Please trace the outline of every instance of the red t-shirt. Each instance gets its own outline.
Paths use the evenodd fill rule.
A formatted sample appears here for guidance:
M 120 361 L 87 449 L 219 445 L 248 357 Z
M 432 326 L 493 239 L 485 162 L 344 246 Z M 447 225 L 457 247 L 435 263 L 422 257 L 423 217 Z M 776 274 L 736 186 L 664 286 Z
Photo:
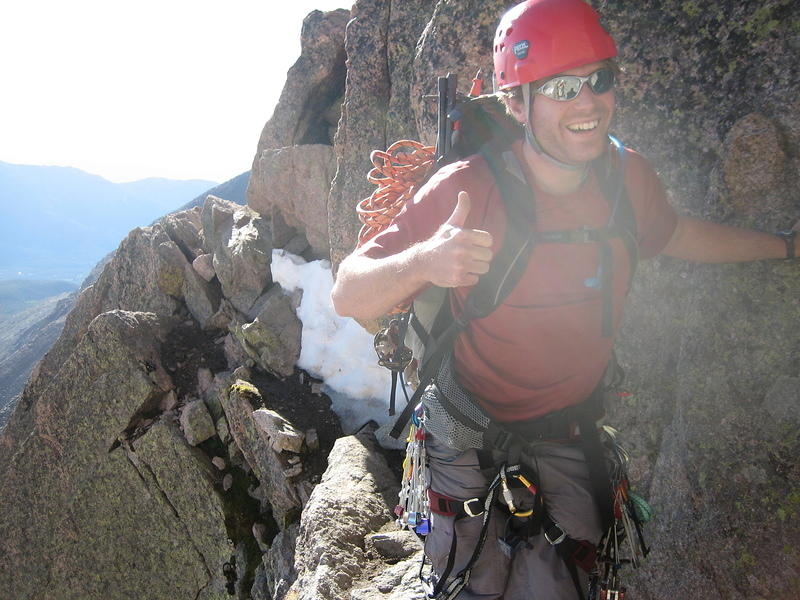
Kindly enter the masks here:
M 455 371 L 461 385 L 471 392 L 491 416 L 501 422 L 532 419 L 580 402 L 592 392 L 603 374 L 613 346 L 613 337 L 601 336 L 602 296 L 600 288 L 587 286 L 587 279 L 596 277 L 599 263 L 599 243 L 541 243 L 534 246 L 525 274 L 500 307 L 485 318 L 472 320 L 454 344 Z M 391 255 L 430 237 L 453 211 L 459 190 L 470 193 L 471 209 L 464 227 L 489 231 L 493 237 L 493 253 L 501 247 L 506 224 L 502 199 L 484 158 L 475 156 L 440 169 L 404 208 L 390 227 L 361 248 L 364 254 L 375 259 Z M 638 154 L 628 149 L 625 159 L 625 185 L 636 216 L 640 259 L 656 256 L 671 238 L 678 217 L 667 201 L 664 190 L 650 164 Z M 534 185 L 536 231 L 561 231 L 584 227 L 603 228 L 608 224 L 610 206 L 599 190 L 594 174 L 590 174 L 578 191 L 564 196 L 549 195 Z M 621 239 L 613 239 L 614 265 L 613 275 L 614 333 L 619 326 L 630 275 L 629 256 Z M 454 314 L 459 314 L 470 287 L 455 288 L 452 297 Z M 534 179 L 526 172 L 528 182 Z

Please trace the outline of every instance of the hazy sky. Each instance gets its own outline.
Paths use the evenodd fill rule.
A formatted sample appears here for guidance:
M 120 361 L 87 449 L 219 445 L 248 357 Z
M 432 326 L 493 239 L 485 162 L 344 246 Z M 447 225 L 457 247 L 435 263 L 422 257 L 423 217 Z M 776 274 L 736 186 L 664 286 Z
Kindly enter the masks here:
M 0 162 L 73 166 L 117 182 L 149 177 L 190 178 L 224 181 L 250 168 L 260 131 L 272 113 L 284 83 L 286 72 L 299 55 L 302 18 L 313 9 L 350 8 L 351 0 L 71 0 L 3 0 L 0 11 Z

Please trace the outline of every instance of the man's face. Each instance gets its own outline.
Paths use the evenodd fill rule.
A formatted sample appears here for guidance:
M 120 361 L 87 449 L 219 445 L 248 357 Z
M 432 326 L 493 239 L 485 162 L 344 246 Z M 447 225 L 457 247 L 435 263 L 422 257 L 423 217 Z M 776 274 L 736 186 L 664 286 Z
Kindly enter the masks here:
M 581 164 L 592 160 L 601 155 L 607 145 L 607 136 L 615 105 L 614 89 L 599 95 L 594 94 L 587 81 L 576 98 L 568 101 L 557 101 L 536 93 L 532 97 L 531 123 L 534 134 L 545 151 L 559 160 L 571 164 Z M 586 76 L 607 64 L 603 62 L 596 62 L 567 71 L 562 74 Z M 543 81 L 533 85 L 537 88 Z

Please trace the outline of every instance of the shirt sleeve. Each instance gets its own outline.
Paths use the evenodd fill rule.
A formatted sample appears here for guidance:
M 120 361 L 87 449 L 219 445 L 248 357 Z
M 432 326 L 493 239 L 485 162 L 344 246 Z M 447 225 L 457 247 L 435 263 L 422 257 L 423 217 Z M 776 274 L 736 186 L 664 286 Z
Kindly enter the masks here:
M 664 187 L 650 164 L 640 154 L 630 151 L 626 159 L 631 167 L 627 171 L 628 187 L 636 217 L 637 225 L 637 232 L 640 258 L 644 259 L 651 258 L 659 254 L 667 244 L 672 236 L 677 225 L 678 215 L 668 202 Z

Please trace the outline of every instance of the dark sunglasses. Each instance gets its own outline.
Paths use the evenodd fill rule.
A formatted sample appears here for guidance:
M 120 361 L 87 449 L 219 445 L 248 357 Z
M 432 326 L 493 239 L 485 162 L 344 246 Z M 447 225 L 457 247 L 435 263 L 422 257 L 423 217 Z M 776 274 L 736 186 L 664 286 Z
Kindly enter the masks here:
M 597 70 L 587 76 L 561 75 L 551 78 L 535 91 L 540 94 L 555 101 L 570 101 L 579 95 L 584 83 L 588 82 L 591 90 L 596 95 L 605 93 L 613 87 L 614 81 L 614 73 L 611 68 L 605 67 Z

